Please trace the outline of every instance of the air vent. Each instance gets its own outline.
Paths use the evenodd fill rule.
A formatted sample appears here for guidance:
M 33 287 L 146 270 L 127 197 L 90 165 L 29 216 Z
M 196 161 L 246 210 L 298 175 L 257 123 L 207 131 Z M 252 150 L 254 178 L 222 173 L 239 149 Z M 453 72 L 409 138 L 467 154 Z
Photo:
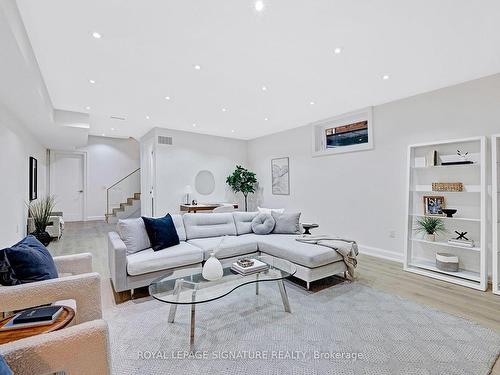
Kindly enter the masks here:
M 158 136 L 158 144 L 163 145 L 172 145 L 173 143 L 172 137 L 166 136 Z
M 125 120 L 127 119 L 124 117 L 114 116 L 110 116 L 111 119 L 124 121 Z

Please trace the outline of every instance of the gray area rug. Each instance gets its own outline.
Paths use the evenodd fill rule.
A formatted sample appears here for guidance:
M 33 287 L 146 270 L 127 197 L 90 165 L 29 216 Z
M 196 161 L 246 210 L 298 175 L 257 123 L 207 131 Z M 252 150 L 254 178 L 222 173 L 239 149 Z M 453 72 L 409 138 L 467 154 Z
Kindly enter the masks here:
M 174 325 L 167 322 L 169 305 L 149 298 L 125 302 L 104 315 L 110 327 L 113 374 L 296 374 L 468 374 L 475 375 L 488 373 L 500 349 L 500 335 L 477 324 L 357 283 L 343 283 L 315 293 L 308 293 L 290 283 L 286 283 L 293 314 L 284 313 L 277 285 L 273 282 L 261 284 L 260 295 L 255 297 L 255 288 L 251 285 L 240 288 L 224 298 L 197 307 L 196 346 L 195 356 L 189 354 L 189 306 L 179 306 Z

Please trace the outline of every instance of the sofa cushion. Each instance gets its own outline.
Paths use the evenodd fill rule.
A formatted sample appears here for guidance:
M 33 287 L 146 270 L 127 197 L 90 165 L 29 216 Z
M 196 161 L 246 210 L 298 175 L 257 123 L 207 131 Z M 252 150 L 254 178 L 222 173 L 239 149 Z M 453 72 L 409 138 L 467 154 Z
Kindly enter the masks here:
M 158 251 L 156 252 L 150 248 L 133 254 L 127 255 L 127 273 L 132 276 L 135 276 L 157 271 L 166 270 L 178 267 L 201 263 L 203 259 L 203 251 L 199 248 L 191 245 L 185 242 L 180 242 L 179 244 L 171 247 L 165 251 Z
M 234 212 L 233 215 L 235 223 L 237 234 L 238 235 L 240 235 L 252 233 L 252 221 L 258 214 L 258 212 Z
M 58 277 L 57 270 L 52 257 L 44 245 L 40 242 L 32 235 L 29 235 L 21 241 L 9 248 L 0 250 L 0 284 L 8 286 L 53 279 Z
M 276 257 L 282 258 L 297 264 L 310 268 L 317 267 L 344 260 L 337 252 L 330 248 L 323 246 L 312 244 L 303 243 L 295 240 L 298 236 L 285 234 L 269 234 L 268 236 L 258 236 L 258 247 L 260 251 Z
M 186 234 L 183 219 L 181 214 L 171 214 L 172 219 L 174 224 L 180 241 L 186 241 Z
M 251 224 L 253 232 L 258 235 L 266 235 L 272 232 L 274 228 L 275 224 L 275 221 L 271 214 L 264 213 L 260 213 L 253 219 Z
M 300 234 L 300 217 L 301 213 L 282 213 L 272 212 L 272 216 L 276 222 L 272 233 L 281 234 Z
M 151 244 L 152 250 L 157 251 L 174 246 L 179 244 L 179 238 L 174 224 L 171 215 L 167 214 L 164 218 L 153 218 L 141 217 L 144 221 L 145 225 Z
M 221 247 L 215 254 L 217 258 L 221 259 L 253 253 L 258 250 L 258 237 L 254 234 L 247 234 L 239 236 L 226 236 L 206 238 L 188 240 L 188 243 L 203 249 L 205 260 L 209 258 L 211 253 L 219 246 L 221 239 L 224 239 Z
M 235 236 L 237 234 L 234 220 L 233 213 L 210 213 L 206 214 L 198 213 L 187 213 L 183 215 L 184 224 L 186 232 L 186 236 L 188 240 L 193 239 L 215 237 L 226 235 L 231 235 Z
M 119 220 L 117 224 L 117 232 L 119 233 L 120 237 L 125 244 L 127 248 L 127 253 L 130 254 L 149 248 L 151 246 L 148 234 L 145 227 L 144 222 L 142 218 L 133 218 L 127 219 Z

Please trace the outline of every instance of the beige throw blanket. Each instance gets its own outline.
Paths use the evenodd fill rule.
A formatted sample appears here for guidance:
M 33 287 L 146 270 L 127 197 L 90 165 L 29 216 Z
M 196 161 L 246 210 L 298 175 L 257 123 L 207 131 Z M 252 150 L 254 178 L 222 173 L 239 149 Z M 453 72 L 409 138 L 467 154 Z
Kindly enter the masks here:
M 356 257 L 358 254 L 358 247 L 356 242 L 352 240 L 344 239 L 336 236 L 320 235 L 312 235 L 296 238 L 296 240 L 301 242 L 320 245 L 328 247 L 334 250 L 342 256 L 348 272 L 351 277 L 354 277 L 354 270 L 357 265 L 357 261 Z

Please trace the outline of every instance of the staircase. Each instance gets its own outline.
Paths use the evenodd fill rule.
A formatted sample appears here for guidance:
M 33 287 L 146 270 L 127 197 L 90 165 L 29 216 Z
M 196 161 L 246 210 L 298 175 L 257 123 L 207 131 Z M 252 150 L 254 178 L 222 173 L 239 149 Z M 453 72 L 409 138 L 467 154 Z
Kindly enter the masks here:
M 106 222 L 111 223 L 117 223 L 119 219 L 123 219 L 136 217 L 140 217 L 141 211 L 141 204 L 140 199 L 141 193 L 134 193 L 133 197 L 128 198 L 126 203 L 120 203 L 120 207 L 113 208 L 111 213 L 105 215 L 106 217 Z

